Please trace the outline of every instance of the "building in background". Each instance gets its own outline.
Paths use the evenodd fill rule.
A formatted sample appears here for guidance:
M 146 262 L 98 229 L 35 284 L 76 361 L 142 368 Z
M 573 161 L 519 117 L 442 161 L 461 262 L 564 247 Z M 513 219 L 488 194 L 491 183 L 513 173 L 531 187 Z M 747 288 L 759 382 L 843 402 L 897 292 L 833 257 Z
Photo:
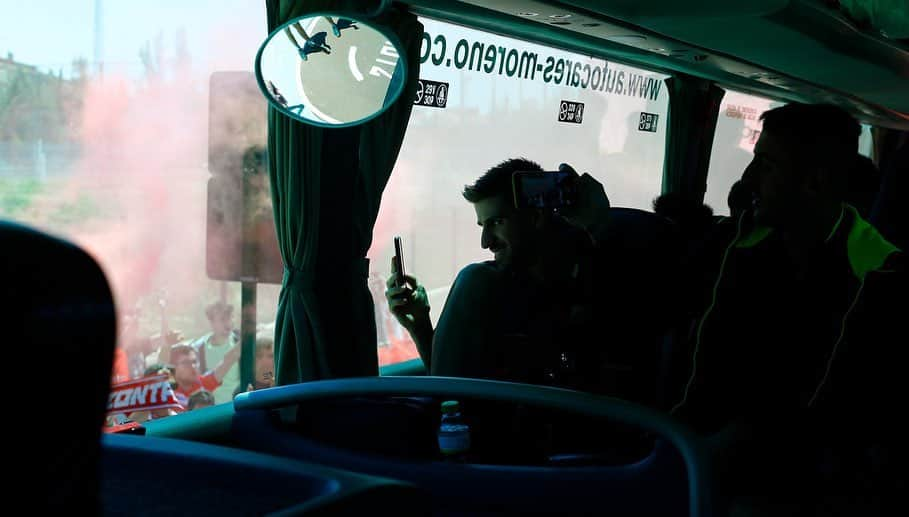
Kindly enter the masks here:
M 73 62 L 73 73 L 71 79 L 64 79 L 62 71 L 42 71 L 35 66 L 15 61 L 14 56 L 9 52 L 4 58 L 0 58 L 0 177 L 32 177 L 43 181 L 49 173 L 59 171 L 78 157 L 78 149 L 75 143 L 76 131 L 87 75 L 84 61 Z

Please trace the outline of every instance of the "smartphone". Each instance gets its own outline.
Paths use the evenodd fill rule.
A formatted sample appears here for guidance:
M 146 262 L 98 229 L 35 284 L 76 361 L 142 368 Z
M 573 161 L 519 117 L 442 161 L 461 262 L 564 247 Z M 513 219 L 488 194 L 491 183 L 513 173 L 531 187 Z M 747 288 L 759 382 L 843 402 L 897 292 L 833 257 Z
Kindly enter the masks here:
M 577 191 L 575 183 L 576 175 L 569 172 L 553 171 L 519 171 L 512 174 L 512 183 L 515 207 L 519 209 L 527 208 L 546 209 L 556 210 L 574 205 L 577 198 Z
M 406 285 L 406 281 L 404 265 L 403 250 L 402 240 L 400 236 L 395 236 L 394 241 L 395 255 L 393 260 L 394 260 L 396 272 L 395 282 L 396 286 L 401 287 Z

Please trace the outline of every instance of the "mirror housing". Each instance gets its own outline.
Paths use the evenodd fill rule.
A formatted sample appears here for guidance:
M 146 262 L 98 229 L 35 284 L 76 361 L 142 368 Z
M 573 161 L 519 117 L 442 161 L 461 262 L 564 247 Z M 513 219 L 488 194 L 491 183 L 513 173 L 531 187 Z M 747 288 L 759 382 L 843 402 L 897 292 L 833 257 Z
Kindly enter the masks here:
M 255 71 L 259 88 L 273 107 L 288 116 L 302 122 L 320 127 L 343 127 L 359 125 L 383 113 L 402 93 L 407 73 L 406 60 L 402 59 L 403 48 L 394 34 L 351 16 L 332 13 L 314 13 L 290 20 L 271 33 L 260 48 L 256 58 Z

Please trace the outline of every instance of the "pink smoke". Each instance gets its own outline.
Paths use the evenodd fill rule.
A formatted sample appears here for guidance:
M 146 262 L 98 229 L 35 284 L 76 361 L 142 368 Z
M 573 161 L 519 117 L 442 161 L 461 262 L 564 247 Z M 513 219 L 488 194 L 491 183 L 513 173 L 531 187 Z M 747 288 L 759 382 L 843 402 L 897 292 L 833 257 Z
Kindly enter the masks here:
M 204 185 L 206 174 L 203 166 L 207 144 L 205 121 L 205 99 L 193 88 L 186 88 L 193 78 L 185 74 L 166 81 L 157 78 L 138 84 L 123 77 L 109 76 L 88 81 L 82 106 L 80 132 L 82 156 L 67 187 L 74 192 L 95 191 L 95 201 L 102 203 L 113 217 L 72 229 L 72 237 L 96 256 L 106 270 L 120 305 L 131 305 L 137 298 L 182 276 L 180 269 L 193 265 L 198 275 L 204 279 L 204 255 Z M 179 298 L 192 297 L 191 285 L 167 286 Z M 171 260 L 175 249 L 180 249 L 180 261 Z
M 59 204 L 89 197 L 100 209 L 101 214 L 65 223 L 61 229 L 50 222 L 44 225 L 81 245 L 95 256 L 105 271 L 116 297 L 120 314 L 142 304 L 141 334 L 156 333 L 159 321 L 155 305 L 159 292 L 166 289 L 170 324 L 192 338 L 208 330 L 203 307 L 218 298 L 221 282 L 207 279 L 205 264 L 207 181 L 210 176 L 206 166 L 209 145 L 208 112 L 209 76 L 213 70 L 250 70 L 257 47 L 236 36 L 241 23 L 214 28 L 209 36 L 210 50 L 206 66 L 192 66 L 187 62 L 156 55 L 155 71 L 141 79 L 109 71 L 102 77 L 88 77 L 81 105 L 73 116 L 81 152 L 80 160 L 55 188 L 48 203 Z M 409 168 L 399 166 L 389 185 L 369 255 L 388 254 L 391 236 L 402 232 L 412 212 L 412 199 Z M 259 322 L 273 319 L 278 288 L 260 286 Z M 383 362 L 417 354 L 410 340 L 382 350 Z M 239 313 L 238 283 L 228 283 L 228 302 L 235 305 L 235 324 Z M 384 296 L 379 292 L 376 303 L 384 303 Z M 378 270 L 387 272 L 387 259 Z

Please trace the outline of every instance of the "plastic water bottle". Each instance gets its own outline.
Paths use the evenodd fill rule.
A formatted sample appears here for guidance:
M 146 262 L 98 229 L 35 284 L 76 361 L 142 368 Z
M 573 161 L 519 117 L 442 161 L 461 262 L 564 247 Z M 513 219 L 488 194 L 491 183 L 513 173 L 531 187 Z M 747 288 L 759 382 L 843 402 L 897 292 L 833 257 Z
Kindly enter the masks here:
M 447 459 L 457 461 L 463 460 L 471 445 L 470 432 L 470 428 L 463 419 L 460 410 L 460 406 L 458 401 L 445 401 L 442 405 L 442 416 L 438 434 L 438 440 L 440 451 Z

